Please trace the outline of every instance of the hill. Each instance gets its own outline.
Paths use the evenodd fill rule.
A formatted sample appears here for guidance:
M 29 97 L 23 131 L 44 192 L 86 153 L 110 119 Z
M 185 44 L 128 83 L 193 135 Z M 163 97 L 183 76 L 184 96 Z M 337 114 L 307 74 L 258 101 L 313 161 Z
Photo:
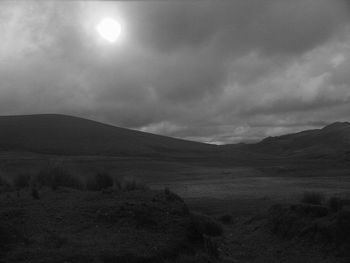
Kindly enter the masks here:
M 329 159 L 350 160 L 350 122 L 337 122 L 320 129 L 303 131 L 298 133 L 266 138 L 256 144 L 236 144 L 220 146 L 184 140 L 128 129 L 117 127 L 86 119 L 66 115 L 48 114 L 40 115 L 6 116 L 0 116 L 0 152 L 29 152 L 45 154 L 70 155 L 90 155 L 132 157 L 148 157 L 181 158 L 224 163 L 243 162 L 251 162 L 271 160 L 277 160 L 282 158 Z
M 212 145 L 172 138 L 113 126 L 81 118 L 63 115 L 49 114 L 43 114 L 41 115 L 5 116 L 0 116 L 0 151 L 23 151 L 49 154 L 72 155 L 101 155 L 124 156 L 163 156 L 164 154 L 171 155 L 189 156 L 203 152 L 208 152 L 216 149 L 217 147 Z
M 283 156 L 319 158 L 326 157 L 335 157 L 350 158 L 350 123 L 346 122 L 336 122 L 321 129 L 317 129 L 304 131 L 298 133 L 285 135 L 276 137 L 269 137 L 256 144 L 245 147 L 254 151 Z

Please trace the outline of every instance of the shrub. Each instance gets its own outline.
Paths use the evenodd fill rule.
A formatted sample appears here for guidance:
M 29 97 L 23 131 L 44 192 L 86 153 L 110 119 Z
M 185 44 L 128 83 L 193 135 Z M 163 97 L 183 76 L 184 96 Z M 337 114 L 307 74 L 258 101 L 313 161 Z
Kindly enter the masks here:
M 339 211 L 343 207 L 344 203 L 342 199 L 338 197 L 330 197 L 327 202 L 329 207 L 331 211 L 335 212 Z
M 214 263 L 223 262 L 216 259 L 207 254 L 208 253 L 200 252 L 202 253 L 194 254 L 195 255 L 189 254 L 179 254 L 177 258 L 173 260 L 165 261 L 167 263 Z
M 322 204 L 322 203 L 325 199 L 325 197 L 323 193 L 319 192 L 304 192 L 303 196 L 301 200 L 302 203 L 318 205 Z
M 328 215 L 329 214 L 329 210 L 326 206 L 322 205 L 307 204 L 301 203 L 303 204 L 295 204 L 290 206 L 290 210 L 294 212 L 300 216 L 305 217 L 323 217 Z
M 167 187 L 165 187 L 164 190 L 164 194 L 166 195 L 170 195 L 171 193 L 170 189 Z
M 166 200 L 171 201 L 176 201 L 183 202 L 183 199 L 175 193 L 173 193 L 170 189 L 166 187 L 164 190 L 164 195 L 166 199 Z
M 55 190 L 59 187 L 67 187 L 77 189 L 82 189 L 83 187 L 82 183 L 77 177 L 73 175 L 64 167 L 60 165 L 54 164 L 49 164 L 49 165 L 39 171 L 38 175 L 36 176 L 35 181 L 38 185 L 43 186 L 48 186 Z
M 48 248 L 56 249 L 60 249 L 61 248 L 65 245 L 66 245 L 68 241 L 67 237 L 64 236 L 59 233 L 51 232 L 48 231 L 48 235 L 46 237 L 45 243 Z
M 118 191 L 122 190 L 122 184 L 121 180 L 117 179 L 119 178 L 114 178 L 113 184 L 113 188 L 114 190 L 118 190 Z
M 8 249 L 9 243 L 11 243 L 11 237 L 10 233 L 9 233 L 7 228 L 2 225 L 0 225 L 0 237 L 1 235 L 0 244 L 0 253 Z
M 336 219 L 336 231 L 337 237 L 339 241 L 346 242 L 349 244 L 350 244 L 350 209 L 344 209 L 344 210 L 339 212 Z
M 10 185 L 9 184 L 4 178 L 0 176 L 0 186 L 6 187 Z
M 104 172 L 98 172 L 100 173 L 96 173 L 93 177 L 89 179 L 86 185 L 86 188 L 91 191 L 99 191 L 103 189 L 104 189 L 115 186 L 114 185 L 114 181 L 113 179 L 108 173 Z
M 304 217 L 301 216 L 294 212 L 294 209 L 291 209 L 289 205 L 279 204 L 274 204 L 269 210 L 269 224 L 273 233 L 278 234 L 286 238 L 291 238 L 295 236 L 300 233 L 300 229 L 302 229 L 305 227 L 304 222 Z
M 146 186 L 143 184 L 139 182 L 135 179 L 134 178 L 132 179 L 124 179 L 122 186 L 123 190 L 127 191 L 140 190 L 146 189 Z
M 4 178 L 0 176 L 0 193 L 3 192 L 8 192 L 12 190 L 12 188 L 8 181 Z
M 31 191 L 31 196 L 35 199 L 40 199 L 39 194 L 39 192 L 37 188 L 32 188 Z
M 20 189 L 24 188 L 29 187 L 31 177 L 27 174 L 25 174 L 21 173 L 16 175 L 13 181 L 13 185 L 16 189 Z
M 218 236 L 222 235 L 223 231 L 221 224 L 214 219 L 206 215 L 200 214 L 201 213 L 192 212 L 190 216 L 191 221 L 190 226 L 190 230 L 189 237 L 191 241 L 203 241 L 204 236 Z
M 227 224 L 233 223 L 232 222 L 232 216 L 228 214 L 224 214 L 226 215 L 222 215 L 219 219 L 222 223 Z

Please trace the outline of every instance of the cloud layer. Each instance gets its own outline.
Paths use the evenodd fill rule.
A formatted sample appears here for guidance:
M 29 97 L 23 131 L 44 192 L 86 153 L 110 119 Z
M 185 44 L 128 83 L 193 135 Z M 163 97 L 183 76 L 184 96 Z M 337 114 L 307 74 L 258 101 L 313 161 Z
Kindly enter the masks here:
M 310 0 L 301 1 L 273 0 L 263 1 L 257 0 L 249 1 L 240 0 L 215 2 L 209 1 L 173 2 L 112 2 L 66 1 L 0 2 L 0 31 L 2 38 L 0 45 L 0 114 L 61 113 L 81 116 L 121 126 L 165 135 L 215 143 L 229 143 L 258 140 L 264 137 L 318 127 L 339 120 L 349 120 L 350 103 L 350 6 L 346 1 Z M 95 26 L 103 17 L 116 17 L 122 22 L 123 30 L 120 40 L 114 45 L 104 42 L 97 34 Z

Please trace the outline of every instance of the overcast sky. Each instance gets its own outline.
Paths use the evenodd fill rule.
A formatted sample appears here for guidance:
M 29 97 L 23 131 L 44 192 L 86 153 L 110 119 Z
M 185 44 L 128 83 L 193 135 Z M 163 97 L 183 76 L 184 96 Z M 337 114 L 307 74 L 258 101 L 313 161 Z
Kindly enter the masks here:
M 47 113 L 59 113 L 85 117 L 123 127 L 176 137 L 212 143 L 230 143 L 258 140 L 262 138 L 312 128 L 318 128 L 335 121 L 346 121 L 350 119 L 350 5 L 348 0 L 233 0 L 231 1 L 130 2 L 48 1 L 0 1 L 0 115 Z M 98 34 L 96 27 L 101 20 L 108 17 L 114 19 L 122 26 L 121 33 L 115 43 L 108 42 Z

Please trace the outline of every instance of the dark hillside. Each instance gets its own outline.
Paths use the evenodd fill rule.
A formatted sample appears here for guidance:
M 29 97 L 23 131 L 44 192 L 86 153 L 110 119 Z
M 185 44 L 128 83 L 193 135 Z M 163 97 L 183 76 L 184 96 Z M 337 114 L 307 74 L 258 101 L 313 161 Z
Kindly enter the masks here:
M 346 122 L 342 123 L 338 122 L 319 129 L 303 131 L 298 133 L 285 135 L 276 137 L 269 137 L 256 144 L 246 145 L 245 149 L 257 152 L 274 155 L 294 157 L 321 158 L 325 157 L 329 158 L 348 159 L 350 156 L 350 123 Z
M 164 155 L 164 153 L 171 155 L 191 155 L 199 152 L 216 150 L 216 146 L 201 143 L 188 141 L 122 128 L 104 124 L 98 122 L 76 117 L 61 115 L 46 114 L 42 115 L 6 116 L 0 116 L 0 151 L 23 151 L 52 154 L 73 155 L 102 155 L 125 156 L 149 156 Z

